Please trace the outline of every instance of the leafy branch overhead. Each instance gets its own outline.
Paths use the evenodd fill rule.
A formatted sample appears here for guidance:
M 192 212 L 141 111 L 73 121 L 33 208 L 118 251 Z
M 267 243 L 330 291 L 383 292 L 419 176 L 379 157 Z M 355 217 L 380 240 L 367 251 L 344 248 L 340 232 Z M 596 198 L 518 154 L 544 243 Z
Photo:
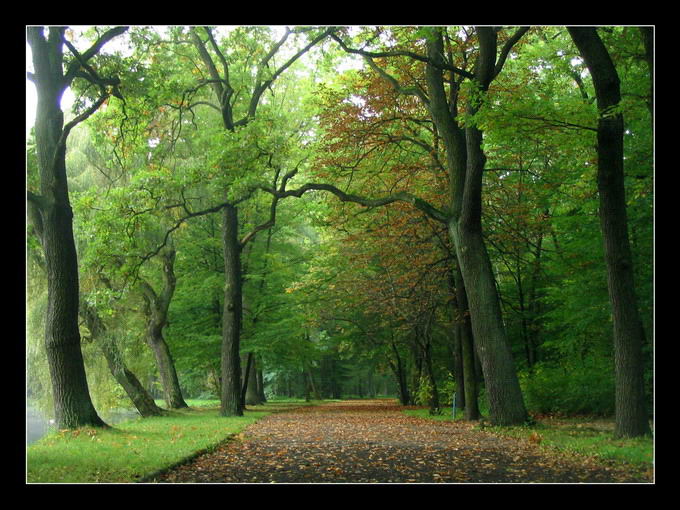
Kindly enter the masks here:
M 33 65 L 26 77 L 38 96 L 36 121 L 27 148 L 30 389 L 65 428 L 105 423 L 98 410 L 133 405 L 146 417 L 160 413 L 153 397 L 162 396 L 166 407 L 186 413 L 194 397 L 210 398 L 221 418 L 239 419 L 252 407 L 279 396 L 311 400 L 386 395 L 438 417 L 455 402 L 462 420 L 511 427 L 554 415 L 589 414 L 611 417 L 617 437 L 646 435 L 653 415 L 653 247 L 654 233 L 653 29 L 649 27 L 473 26 L 217 26 L 27 27 Z M 261 463 L 277 466 L 281 460 L 270 454 Z M 390 455 L 371 457 L 380 466 Z

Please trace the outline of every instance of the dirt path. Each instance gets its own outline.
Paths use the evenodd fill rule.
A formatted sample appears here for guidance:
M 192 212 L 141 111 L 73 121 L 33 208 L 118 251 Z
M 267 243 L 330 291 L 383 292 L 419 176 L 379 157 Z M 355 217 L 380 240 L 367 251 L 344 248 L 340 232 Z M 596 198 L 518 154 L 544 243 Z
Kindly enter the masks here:
M 648 482 L 613 468 L 607 468 L 587 460 L 574 461 L 553 454 L 547 455 L 529 441 L 502 438 L 486 432 L 473 429 L 471 424 L 463 422 L 439 422 L 405 416 L 392 401 L 346 401 L 301 408 L 271 415 L 250 426 L 238 437 L 225 443 L 213 452 L 203 455 L 152 480 L 161 483 L 599 483 Z

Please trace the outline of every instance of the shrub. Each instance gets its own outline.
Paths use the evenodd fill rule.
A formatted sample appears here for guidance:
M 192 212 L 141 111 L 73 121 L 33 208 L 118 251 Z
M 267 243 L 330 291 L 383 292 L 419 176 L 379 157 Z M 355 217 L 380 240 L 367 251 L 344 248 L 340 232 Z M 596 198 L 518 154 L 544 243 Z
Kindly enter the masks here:
M 521 382 L 527 408 L 531 412 L 543 414 L 587 414 L 607 416 L 614 414 L 614 384 L 613 367 L 610 360 L 594 358 L 585 360 L 577 365 L 567 366 L 536 365 L 531 373 L 526 372 L 521 375 Z

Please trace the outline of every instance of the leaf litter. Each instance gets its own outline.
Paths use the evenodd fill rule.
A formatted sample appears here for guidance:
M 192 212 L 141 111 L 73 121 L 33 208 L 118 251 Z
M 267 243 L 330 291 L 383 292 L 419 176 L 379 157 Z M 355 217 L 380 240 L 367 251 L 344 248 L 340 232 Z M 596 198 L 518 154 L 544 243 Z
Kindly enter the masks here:
M 433 421 L 405 415 L 401 406 L 387 400 L 327 402 L 318 406 L 303 407 L 272 414 L 253 424 L 212 451 L 156 476 L 151 482 L 171 483 L 445 483 L 650 483 L 648 477 L 616 465 L 608 465 L 591 458 L 564 455 L 540 449 L 536 441 L 504 437 L 476 428 L 474 423 L 462 421 Z

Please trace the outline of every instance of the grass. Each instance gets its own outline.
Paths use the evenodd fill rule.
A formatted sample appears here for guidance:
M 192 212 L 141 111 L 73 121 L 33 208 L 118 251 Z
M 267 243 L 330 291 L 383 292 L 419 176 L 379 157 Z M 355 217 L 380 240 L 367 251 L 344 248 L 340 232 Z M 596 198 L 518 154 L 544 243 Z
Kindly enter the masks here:
M 545 417 L 537 420 L 535 426 L 495 427 L 482 424 L 478 427 L 496 434 L 528 440 L 539 441 L 542 448 L 555 450 L 572 454 L 598 458 L 605 461 L 629 464 L 632 468 L 640 470 L 651 470 L 653 466 L 654 441 L 652 437 L 646 437 L 630 439 L 617 439 L 613 437 L 614 423 L 612 419 L 585 417 Z M 443 410 L 441 415 L 430 415 L 427 408 L 403 410 L 405 414 L 426 419 L 452 421 L 451 409 Z M 461 414 L 457 414 L 456 420 L 462 420 Z
M 654 457 L 654 442 L 652 436 L 626 439 L 615 438 L 613 434 L 614 430 L 613 420 L 583 417 L 572 417 L 570 418 L 546 418 L 538 420 L 536 425 L 532 427 L 490 427 L 494 432 L 514 437 L 527 438 L 533 434 L 537 434 L 540 439 L 541 446 L 579 455 L 592 456 L 608 461 L 627 463 L 637 468 L 652 468 Z
M 53 432 L 27 447 L 27 483 L 126 483 L 139 481 L 153 473 L 174 465 L 201 452 L 208 451 L 230 437 L 240 433 L 246 426 L 273 412 L 305 404 L 292 402 L 266 404 L 262 406 L 249 406 L 242 417 L 223 417 L 219 415 L 219 402 L 191 401 L 189 409 L 172 411 L 169 416 L 138 419 L 120 423 L 109 429 L 87 428 Z

